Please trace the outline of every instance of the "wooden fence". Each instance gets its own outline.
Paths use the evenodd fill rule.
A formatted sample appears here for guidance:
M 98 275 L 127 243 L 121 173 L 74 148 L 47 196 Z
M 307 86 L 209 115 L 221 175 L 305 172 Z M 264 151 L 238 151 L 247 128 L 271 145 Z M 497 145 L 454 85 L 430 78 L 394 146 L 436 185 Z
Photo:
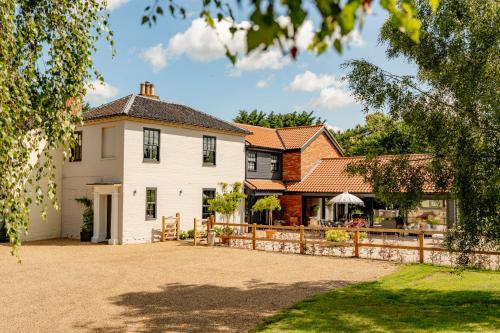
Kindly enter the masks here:
M 178 213 L 177 212 L 175 218 L 173 222 L 170 221 L 173 219 L 170 219 L 164 216 L 163 215 L 162 219 L 161 242 L 164 242 L 166 240 L 179 240 L 180 238 L 180 214 Z
M 425 246 L 424 241 L 426 235 L 441 234 L 446 234 L 446 231 L 418 230 L 396 229 L 369 228 L 329 227 L 306 227 L 302 225 L 298 226 L 273 226 L 253 224 L 241 224 L 214 222 L 213 218 L 208 218 L 206 225 L 207 231 L 216 226 L 236 228 L 246 228 L 250 229 L 251 236 L 241 235 L 221 235 L 220 238 L 225 239 L 250 240 L 252 243 L 252 249 L 256 250 L 257 246 L 257 242 L 271 242 L 292 243 L 299 244 L 299 250 L 301 254 L 306 254 L 306 244 L 316 244 L 327 247 L 354 247 L 354 257 L 359 258 L 360 249 L 366 247 L 399 249 L 406 250 L 414 250 L 418 251 L 419 262 L 424 263 L 424 251 L 431 251 L 450 252 L 447 248 L 441 247 Z M 395 234 L 408 234 L 417 236 L 417 246 L 386 244 L 368 243 L 360 241 L 360 232 L 384 234 L 390 233 Z M 325 232 L 329 230 L 341 230 L 346 231 L 352 234 L 352 242 L 334 242 L 316 239 L 306 239 L 305 235 L 306 231 L 321 231 Z M 283 231 L 292 231 L 299 232 L 299 239 L 290 239 L 268 238 L 257 237 L 257 229 Z M 194 239 L 193 244 L 197 245 L 199 238 L 199 219 L 195 219 L 194 224 Z M 500 255 L 500 252 L 490 251 L 475 251 L 474 254 L 491 255 Z

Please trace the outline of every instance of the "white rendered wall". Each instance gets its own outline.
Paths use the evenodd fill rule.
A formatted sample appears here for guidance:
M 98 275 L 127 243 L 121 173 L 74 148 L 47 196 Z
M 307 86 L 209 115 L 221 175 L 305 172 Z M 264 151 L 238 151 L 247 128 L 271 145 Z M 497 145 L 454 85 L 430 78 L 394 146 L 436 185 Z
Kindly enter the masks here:
M 220 191 L 220 182 L 232 183 L 244 181 L 245 167 L 244 137 L 235 136 L 200 130 L 196 130 L 152 124 L 125 121 L 125 145 L 123 184 L 123 243 L 151 242 L 160 230 L 162 216 L 174 216 L 178 211 L 181 215 L 181 230 L 193 229 L 193 218 L 201 218 L 202 212 L 202 188 L 215 188 Z M 143 127 L 158 129 L 161 131 L 160 150 L 160 162 L 156 163 L 143 162 Z M 216 166 L 202 166 L 202 139 L 203 135 L 215 136 L 217 140 L 216 145 Z M 157 218 L 153 220 L 146 220 L 145 213 L 146 187 L 157 187 Z M 235 223 L 241 223 L 244 218 L 244 208 L 243 203 L 235 216 Z
M 34 188 L 30 188 L 30 195 L 32 195 L 33 202 L 30 206 L 30 211 L 29 216 L 30 222 L 28 230 L 28 234 L 23 234 L 21 238 L 25 241 L 59 238 L 61 231 L 61 213 L 60 204 L 62 196 L 62 155 L 60 151 L 55 151 L 52 155 L 55 166 L 55 181 L 57 185 L 57 202 L 59 206 L 58 210 L 54 208 L 52 201 L 46 196 L 47 185 L 47 181 L 43 179 L 40 183 L 42 190 L 45 194 L 46 203 L 46 219 L 42 219 L 42 206 L 39 206 L 34 203 Z M 32 159 L 34 163 L 36 157 L 33 155 Z
M 62 237 L 79 238 L 82 221 L 83 206 L 75 201 L 75 198 L 84 197 L 93 199 L 93 188 L 87 184 L 99 182 L 114 182 L 121 183 L 123 179 L 123 132 L 124 125 L 123 121 L 111 121 L 109 122 L 86 125 L 76 129 L 82 131 L 82 161 L 76 162 L 65 161 L 63 166 L 62 183 Z M 115 126 L 114 135 L 115 143 L 114 145 L 115 153 L 113 158 L 102 158 L 102 128 L 105 128 Z M 121 223 L 122 203 L 120 198 L 119 213 L 119 226 Z

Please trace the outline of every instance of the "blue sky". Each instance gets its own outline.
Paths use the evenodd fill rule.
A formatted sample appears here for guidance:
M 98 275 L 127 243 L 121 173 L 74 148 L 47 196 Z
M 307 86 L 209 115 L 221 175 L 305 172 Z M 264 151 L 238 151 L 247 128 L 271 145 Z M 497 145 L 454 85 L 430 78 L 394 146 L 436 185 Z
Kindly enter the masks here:
M 150 2 L 135 0 L 108 0 L 110 7 L 110 24 L 115 36 L 116 56 L 112 59 L 109 47 L 104 41 L 99 43 L 98 51 L 94 56 L 95 64 L 105 78 L 106 85 L 97 87 L 86 96 L 92 107 L 128 94 L 138 92 L 139 83 L 147 80 L 154 83 L 157 95 L 163 100 L 182 103 L 230 121 L 242 109 L 282 112 L 312 110 L 327 121 L 329 125 L 344 129 L 352 127 L 358 123 L 363 123 L 364 117 L 360 106 L 353 101 L 345 85 L 340 79 L 344 73 L 340 66 L 345 60 L 364 58 L 395 73 L 415 74 L 414 67 L 400 60 L 388 60 L 385 56 L 383 45 L 378 45 L 377 38 L 379 29 L 386 15 L 380 8 L 374 6 L 372 14 L 367 17 L 363 29 L 345 42 L 345 49 L 342 55 L 330 51 L 318 57 L 305 51 L 300 52 L 298 60 L 294 61 L 274 50 L 259 56 L 242 57 L 236 68 L 222 55 L 220 44 L 213 33 L 198 17 L 200 0 L 182 1 L 190 13 L 185 20 L 174 19 L 167 15 L 151 28 L 139 25 L 144 8 Z M 240 36 L 227 42 L 233 50 L 242 50 L 244 38 Z M 311 21 L 309 28 L 305 27 L 302 35 L 305 43 L 315 22 Z M 225 30 L 221 25 L 219 38 L 226 41 Z M 245 19 L 245 13 L 240 13 L 239 22 Z

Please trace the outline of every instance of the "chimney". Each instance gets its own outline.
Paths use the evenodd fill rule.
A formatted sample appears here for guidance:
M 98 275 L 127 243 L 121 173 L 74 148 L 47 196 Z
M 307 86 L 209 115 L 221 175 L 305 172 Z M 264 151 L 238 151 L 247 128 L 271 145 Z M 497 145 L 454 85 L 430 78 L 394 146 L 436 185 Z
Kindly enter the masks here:
M 140 84 L 140 91 L 139 95 L 148 97 L 150 98 L 159 99 L 159 97 L 155 95 L 154 86 L 151 82 L 147 81 L 144 81 L 146 82 Z

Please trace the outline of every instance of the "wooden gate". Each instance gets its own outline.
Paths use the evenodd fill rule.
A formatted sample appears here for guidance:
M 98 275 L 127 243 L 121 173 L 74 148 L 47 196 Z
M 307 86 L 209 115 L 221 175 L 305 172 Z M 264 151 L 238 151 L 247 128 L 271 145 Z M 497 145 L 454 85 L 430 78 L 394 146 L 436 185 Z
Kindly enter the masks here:
M 166 240 L 179 240 L 180 238 L 180 214 L 176 212 L 175 218 L 168 218 L 164 216 L 162 218 L 161 242 L 164 242 Z

